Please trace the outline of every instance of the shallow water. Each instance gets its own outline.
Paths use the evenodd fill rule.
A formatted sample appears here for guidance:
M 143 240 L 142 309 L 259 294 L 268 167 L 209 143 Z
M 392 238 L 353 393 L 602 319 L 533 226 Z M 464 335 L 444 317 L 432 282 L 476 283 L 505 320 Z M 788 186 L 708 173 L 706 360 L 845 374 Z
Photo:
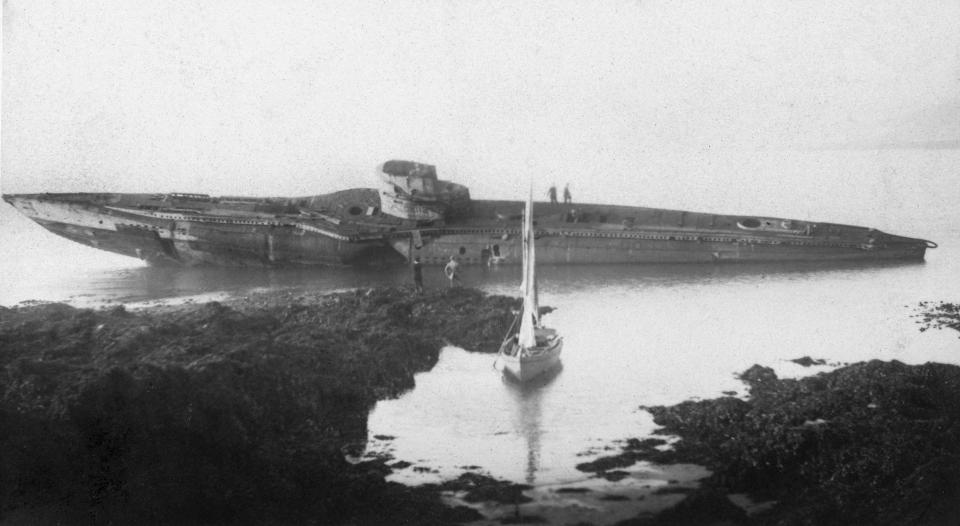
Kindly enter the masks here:
M 412 462 L 415 466 L 394 472 L 392 479 L 412 485 L 454 477 L 473 465 L 494 476 L 534 485 L 533 502 L 520 509 L 565 523 L 572 517 L 596 523 L 611 523 L 643 511 L 655 511 L 675 503 L 680 495 L 656 492 L 674 483 L 684 487 L 692 483 L 688 467 L 634 465 L 626 479 L 613 483 L 596 479 L 576 469 L 577 464 L 606 454 L 623 439 L 648 435 L 656 429 L 651 416 L 639 406 L 673 404 L 691 398 L 709 398 L 746 391 L 735 376 L 755 363 L 772 367 L 782 376 L 804 376 L 842 364 L 877 358 L 914 363 L 932 361 L 960 364 L 960 342 L 954 332 L 919 332 L 911 315 L 918 300 L 960 298 L 960 284 L 953 278 L 960 269 L 960 236 L 943 234 L 940 250 L 931 252 L 926 262 L 866 266 L 807 264 L 729 266 L 545 267 L 541 273 L 541 303 L 558 309 L 544 318 L 546 324 L 559 330 L 565 339 L 561 370 L 537 384 L 523 387 L 504 379 L 492 368 L 493 358 L 451 347 L 444 349 L 435 370 L 416 376 L 417 388 L 397 399 L 378 403 L 369 420 L 369 453 Z M 501 272 L 475 275 L 469 280 L 492 292 L 514 295 L 516 288 Z M 806 368 L 789 361 L 804 356 L 827 360 L 827 365 Z M 511 506 L 483 510 L 492 517 L 509 515 Z M 591 487 L 588 493 L 559 493 L 557 489 Z M 596 500 L 609 495 L 628 497 L 626 501 Z
M 479 465 L 496 476 L 540 485 L 579 480 L 585 475 L 574 468 L 613 441 L 653 431 L 649 415 L 638 406 L 672 404 L 693 397 L 717 397 L 725 391 L 744 392 L 735 375 L 756 363 L 773 367 L 782 376 L 797 376 L 827 369 L 831 365 L 805 368 L 789 360 L 806 356 L 823 359 L 833 365 L 877 358 L 915 363 L 930 361 L 960 363 L 960 344 L 953 333 L 920 333 L 910 315 L 917 300 L 958 297 L 960 288 L 949 276 L 957 270 L 954 258 L 940 252 L 926 263 L 861 266 L 791 265 L 643 267 L 571 267 L 543 269 L 541 303 L 558 309 L 544 318 L 546 324 L 559 330 L 565 339 L 561 371 L 539 385 L 523 386 L 502 379 L 492 368 L 492 357 L 447 347 L 434 371 L 417 376 L 417 388 L 398 399 L 379 403 L 370 418 L 370 434 L 396 436 L 393 440 L 374 441 L 371 448 L 437 471 L 432 473 L 404 471 L 396 476 L 399 481 L 423 481 L 455 474 L 460 466 Z M 498 293 L 512 293 L 507 283 L 485 281 L 482 287 Z

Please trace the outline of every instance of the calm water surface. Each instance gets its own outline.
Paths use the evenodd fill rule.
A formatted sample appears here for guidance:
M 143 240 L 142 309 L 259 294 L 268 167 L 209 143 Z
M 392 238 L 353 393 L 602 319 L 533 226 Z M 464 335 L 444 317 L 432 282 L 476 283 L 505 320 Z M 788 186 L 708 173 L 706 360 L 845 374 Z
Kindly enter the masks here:
M 828 368 L 804 368 L 789 361 L 807 355 L 836 364 L 877 358 L 915 363 L 930 361 L 960 363 L 960 344 L 953 333 L 920 333 L 910 315 L 917 300 L 960 297 L 960 286 L 950 277 L 958 271 L 956 253 L 943 248 L 925 263 L 858 266 L 790 265 L 734 266 L 563 267 L 542 269 L 542 303 L 558 308 L 544 319 L 565 337 L 562 371 L 542 385 L 525 388 L 500 380 L 491 368 L 492 358 L 453 348 L 445 349 L 435 370 L 418 376 L 416 389 L 397 400 L 380 402 L 370 418 L 371 433 L 397 437 L 374 445 L 396 456 L 437 470 L 436 476 L 453 474 L 460 465 L 480 465 L 496 475 L 514 480 L 548 484 L 584 478 L 573 466 L 587 458 L 577 454 L 653 429 L 649 415 L 637 406 L 676 403 L 692 397 L 717 397 L 724 391 L 744 391 L 735 375 L 756 363 L 775 368 L 783 376 L 797 376 Z M 510 294 L 514 290 L 500 279 L 479 275 L 474 279 L 492 292 Z M 412 473 L 403 477 L 422 480 L 431 475 Z

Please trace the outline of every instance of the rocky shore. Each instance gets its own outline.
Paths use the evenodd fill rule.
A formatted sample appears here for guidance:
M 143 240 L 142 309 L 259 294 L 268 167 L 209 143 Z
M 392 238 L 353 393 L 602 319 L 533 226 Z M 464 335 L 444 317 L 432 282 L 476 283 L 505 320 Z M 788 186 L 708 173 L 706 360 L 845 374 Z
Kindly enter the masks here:
M 350 444 L 367 439 L 366 418 L 375 401 L 397 396 L 414 386 L 414 374 L 433 367 L 445 342 L 480 352 L 494 352 L 520 302 L 467 289 L 439 290 L 416 296 L 407 290 L 386 288 L 328 294 L 267 293 L 216 303 L 90 310 L 59 304 L 36 304 L 0 310 L 0 524 L 458 524 L 482 518 L 476 509 L 443 505 L 440 492 L 456 492 L 467 503 L 493 501 L 509 505 L 526 502 L 525 487 L 470 473 L 448 482 L 411 488 L 384 480 L 391 468 L 384 459 L 351 464 L 344 458 Z M 778 378 L 770 368 L 755 366 L 741 374 L 750 396 L 686 402 L 673 406 L 645 407 L 662 427 L 660 437 L 628 439 L 618 453 L 576 466 L 612 481 L 628 475 L 622 470 L 642 460 L 660 464 L 694 463 L 712 471 L 698 489 L 673 488 L 687 496 L 671 510 L 626 521 L 626 525 L 960 524 L 960 366 L 871 361 L 796 380 Z M 922 305 L 921 328 L 958 329 L 955 304 Z M 733 503 L 741 494 L 760 504 L 749 511 Z M 813 366 L 824 362 L 803 356 L 796 363 Z M 532 522 L 539 518 L 517 516 L 503 522 Z
M 160 306 L 132 311 L 120 306 L 101 310 L 79 309 L 62 304 L 40 304 L 0 310 L 0 518 L 71 523 L 257 523 L 333 523 L 392 524 L 409 517 L 410 523 L 445 524 L 478 517 L 474 510 L 443 507 L 436 491 L 414 491 L 385 481 L 382 463 L 348 464 L 341 449 L 348 443 L 366 439 L 366 416 L 375 401 L 396 396 L 414 385 L 413 374 L 433 368 L 444 342 L 484 352 L 495 351 L 519 301 L 466 289 L 441 290 L 418 296 L 401 289 L 372 289 L 326 295 L 266 294 L 217 303 Z
M 912 366 L 897 362 L 870 361 L 797 380 L 777 378 L 772 369 L 755 365 L 740 376 L 750 387 L 748 400 L 731 397 L 644 408 L 653 414 L 662 434 L 680 438 L 668 447 L 663 439 L 628 440 L 621 452 L 577 467 L 601 475 L 643 460 L 661 464 L 692 463 L 704 465 L 714 473 L 676 507 L 655 517 L 639 517 L 622 525 L 690 525 L 711 524 L 764 525 L 939 525 L 960 524 L 960 367 L 934 363 Z M 764 502 L 763 511 L 749 515 L 729 499 L 731 494 L 746 494 L 755 502 Z

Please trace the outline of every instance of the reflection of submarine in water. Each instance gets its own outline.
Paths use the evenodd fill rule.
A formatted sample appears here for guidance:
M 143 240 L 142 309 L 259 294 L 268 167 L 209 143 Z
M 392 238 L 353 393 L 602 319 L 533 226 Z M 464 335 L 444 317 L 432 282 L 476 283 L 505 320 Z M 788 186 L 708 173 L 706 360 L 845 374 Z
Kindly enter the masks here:
M 325 195 L 297 198 L 216 198 L 199 194 L 137 194 L 93 193 L 4 195 L 4 199 L 48 230 L 80 243 L 159 264 L 243 266 L 324 265 L 358 265 L 408 261 L 417 254 L 425 264 L 445 263 L 451 255 L 458 255 L 461 263 L 520 263 L 521 201 L 471 200 L 467 187 L 438 179 L 434 166 L 405 161 L 387 161 L 379 169 L 380 189 L 350 189 Z M 724 215 L 616 205 L 541 203 L 537 205 L 536 226 L 539 262 L 547 264 L 882 260 L 895 259 L 922 259 L 933 242 L 883 233 L 870 228 L 777 218 Z

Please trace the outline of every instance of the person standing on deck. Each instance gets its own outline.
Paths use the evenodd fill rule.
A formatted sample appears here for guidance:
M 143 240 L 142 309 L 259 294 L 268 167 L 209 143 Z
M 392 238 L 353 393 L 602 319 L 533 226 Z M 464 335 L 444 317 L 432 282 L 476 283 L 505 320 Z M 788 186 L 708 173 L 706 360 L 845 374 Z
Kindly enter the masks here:
M 564 202 L 565 204 L 572 203 L 572 197 L 569 188 L 569 184 L 566 184 L 564 189 L 563 196 Z
M 552 205 L 554 205 L 558 203 L 557 198 L 557 194 L 556 185 L 554 184 L 549 188 L 548 193 L 549 198 Z
M 415 291 L 419 294 L 423 294 L 423 286 L 422 267 L 419 256 L 415 257 L 412 265 L 414 277 Z
M 451 288 L 462 285 L 461 279 L 460 279 L 458 271 L 459 264 L 456 259 L 456 256 L 451 256 L 450 260 L 444 268 L 444 272 L 447 278 L 449 279 Z

